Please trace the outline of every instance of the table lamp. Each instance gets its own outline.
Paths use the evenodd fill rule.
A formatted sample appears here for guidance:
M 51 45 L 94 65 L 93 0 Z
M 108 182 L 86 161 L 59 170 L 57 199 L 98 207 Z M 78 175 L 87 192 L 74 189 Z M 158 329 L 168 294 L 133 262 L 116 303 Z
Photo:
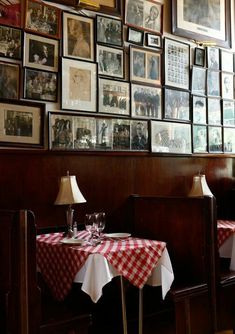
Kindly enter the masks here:
M 75 175 L 69 175 L 69 172 L 67 172 L 67 176 L 62 176 L 60 182 L 60 186 L 59 191 L 57 197 L 55 201 L 55 205 L 68 205 L 68 207 L 66 211 L 66 216 L 68 231 L 68 235 L 70 238 L 73 234 L 73 219 L 74 209 L 72 209 L 72 205 L 78 203 L 82 203 L 86 202 L 86 201 L 81 192 L 77 184 L 76 177 Z
M 209 188 L 207 183 L 206 180 L 205 175 L 201 174 L 200 174 L 193 176 L 193 182 L 192 187 L 188 195 L 190 197 L 195 197 L 208 196 L 213 197 L 213 195 Z

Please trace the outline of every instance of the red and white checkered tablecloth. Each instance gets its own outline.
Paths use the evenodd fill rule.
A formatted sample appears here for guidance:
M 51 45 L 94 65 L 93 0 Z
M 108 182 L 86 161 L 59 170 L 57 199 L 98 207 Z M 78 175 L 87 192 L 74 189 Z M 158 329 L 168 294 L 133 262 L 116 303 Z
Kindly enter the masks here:
M 60 242 L 63 238 L 63 233 L 51 233 L 37 236 L 37 264 L 40 271 L 56 299 L 62 300 L 66 297 L 70 290 L 76 274 L 84 264 L 89 255 L 97 253 L 103 255 L 108 261 L 121 275 L 127 279 L 134 285 L 140 288 L 144 286 L 152 271 L 156 266 L 166 246 L 166 242 L 128 237 L 128 239 L 116 240 L 105 239 L 102 243 L 95 246 L 83 245 L 65 245 Z M 82 231 L 78 233 L 78 238 L 87 238 L 87 231 Z
M 218 220 L 217 222 L 218 240 L 218 247 L 220 247 L 234 232 L 235 234 L 235 221 L 225 220 Z

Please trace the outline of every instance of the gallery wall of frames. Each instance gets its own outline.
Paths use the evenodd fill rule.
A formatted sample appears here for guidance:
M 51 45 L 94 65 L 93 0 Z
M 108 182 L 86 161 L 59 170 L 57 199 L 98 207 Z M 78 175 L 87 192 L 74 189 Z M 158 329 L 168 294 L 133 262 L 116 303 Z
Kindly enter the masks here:
M 193 11 L 194 1 L 184 0 L 173 0 L 171 15 L 168 20 L 172 21 L 171 35 L 164 36 L 163 28 L 164 14 L 164 3 L 152 0 L 127 0 L 122 4 L 116 0 L 113 7 L 102 7 L 98 13 L 84 9 L 76 12 L 68 7 L 66 11 L 52 1 L 51 3 L 34 0 L 27 0 L 24 2 L 16 1 L 12 4 L 1 2 L 0 9 L 0 146 L 73 151 L 112 151 L 145 152 L 157 154 L 235 154 L 235 131 L 234 54 L 231 48 L 231 27 L 228 18 L 230 11 L 229 0 L 220 0 L 223 6 L 214 8 L 213 15 L 209 8 L 199 15 L 199 10 Z M 193 41 L 203 40 L 212 41 L 206 47 Z M 50 108 L 54 104 L 60 108 Z M 24 17 L 19 13 L 25 13 Z M 181 13 L 183 7 L 185 12 Z

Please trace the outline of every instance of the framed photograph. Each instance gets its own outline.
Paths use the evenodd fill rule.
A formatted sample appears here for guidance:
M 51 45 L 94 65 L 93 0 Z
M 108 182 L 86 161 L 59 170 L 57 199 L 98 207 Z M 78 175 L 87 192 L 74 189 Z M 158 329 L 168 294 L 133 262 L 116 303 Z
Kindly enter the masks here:
M 130 120 L 124 119 L 113 119 L 113 150 L 130 150 Z
M 130 80 L 143 83 L 157 85 L 161 85 L 161 53 L 156 51 L 151 51 L 143 48 L 139 48 L 131 46 L 130 49 Z
M 207 102 L 208 104 L 207 109 L 208 107 L 208 124 L 215 125 L 221 125 L 221 100 L 217 98 L 208 98 Z
M 26 4 L 25 13 L 26 11 L 25 20 L 25 30 L 39 34 L 46 35 L 44 36 L 55 38 L 60 38 L 60 28 L 61 10 L 55 6 L 51 6 L 46 4 L 41 1 L 35 0 L 26 0 Z
M 191 92 L 192 94 L 201 95 L 206 95 L 206 69 L 201 67 L 195 66 L 193 66 L 192 69 L 192 77 L 191 88 Z
M 62 109 L 66 109 L 80 111 L 86 111 L 97 112 L 97 64 L 83 61 L 62 58 L 62 80 L 61 85 L 63 88 L 61 94 L 61 105 Z
M 207 65 L 208 69 L 213 70 L 219 70 L 220 68 L 220 64 L 219 49 L 214 47 L 207 47 Z
M 218 45 L 229 48 L 231 48 L 231 30 L 230 24 L 231 2 L 228 0 L 207 1 L 201 0 L 197 1 L 191 0 L 172 0 L 172 32 L 177 35 L 190 39 L 199 40 L 208 40 L 214 42 Z
M 226 51 L 221 49 L 220 52 L 220 56 L 221 70 L 227 72 L 233 73 L 234 71 L 233 65 L 234 63 L 234 54 L 231 52 Z
M 193 123 L 200 124 L 206 124 L 207 122 L 207 107 L 206 98 L 204 97 L 193 95 L 192 98 L 192 107 L 193 119 Z
M 44 126 L 45 108 L 45 104 L 24 102 L 20 101 L 11 102 L 11 103 L 4 101 L 0 102 L 0 139 L 1 145 L 10 146 L 20 147 L 37 148 L 43 148 L 44 142 Z
M 150 33 L 146 33 L 146 46 L 154 48 L 162 48 L 162 37 L 159 35 L 152 34 Z
M 0 98 L 9 99 L 18 99 L 20 94 L 20 66 L 17 64 L 9 63 L 0 61 Z
M 0 57 L 5 57 L 18 60 L 22 59 L 22 30 L 15 28 L 0 25 Z
M 50 149 L 59 150 L 69 150 L 73 149 L 74 135 L 73 136 L 74 132 L 73 130 L 74 126 L 74 116 L 60 113 L 55 113 L 49 112 L 49 147 Z
M 203 67 L 205 66 L 206 53 L 205 49 L 199 48 L 200 47 L 195 47 L 194 56 L 194 65 L 200 66 Z
M 101 75 L 114 77 L 119 78 L 124 78 L 124 53 L 123 49 L 113 48 L 101 45 L 97 45 L 97 55 L 98 69 L 98 73 Z
M 196 153 L 204 153 L 208 152 L 207 143 L 207 126 L 203 125 L 193 125 L 193 152 Z
M 22 21 L 23 15 L 20 14 L 24 12 L 23 10 L 24 2 L 20 0 L 8 1 L 4 0 L 0 1 L 0 10 L 1 14 L 0 19 L 0 24 L 9 25 L 9 26 L 18 27 L 22 27 Z
M 110 79 L 99 78 L 99 112 L 102 113 L 114 114 L 125 115 L 130 116 L 130 86 L 128 82 L 119 81 Z
M 157 152 L 177 154 L 191 154 L 192 152 L 191 128 L 190 124 L 172 122 L 160 121 L 151 121 L 151 152 Z
M 24 58 L 23 65 L 28 67 L 35 68 L 42 70 L 46 70 L 56 72 L 58 71 L 59 41 L 44 37 L 26 33 L 25 36 L 24 54 Z
M 120 46 L 120 48 L 123 44 L 123 27 L 122 20 L 105 16 L 97 15 L 96 18 L 96 33 L 97 31 L 96 39 L 97 43 L 110 44 L 108 45 Z
M 208 129 L 208 134 L 209 148 L 209 152 L 222 153 L 223 146 L 222 143 L 222 127 L 214 126 L 209 126 Z
M 164 40 L 165 51 L 164 56 L 165 56 L 164 60 L 165 66 L 165 85 L 171 86 L 187 90 L 189 90 L 189 80 L 190 58 L 190 45 L 177 41 L 166 38 Z
M 113 137 L 112 124 L 112 119 L 110 118 L 96 118 L 96 149 L 104 150 L 108 150 L 112 149 L 112 141 Z
M 164 109 L 165 113 L 164 114 L 164 118 L 168 119 L 172 119 L 184 121 L 189 121 L 190 119 L 190 112 L 189 114 L 190 106 L 190 96 L 189 92 L 177 90 L 175 89 L 165 88 L 164 93 Z
M 57 73 L 51 72 L 42 71 L 28 68 L 24 68 L 24 98 L 29 99 L 44 101 L 55 102 L 57 101 Z
M 125 0 L 125 23 L 130 26 L 133 26 L 139 28 L 156 33 L 162 34 L 163 16 L 163 5 L 155 0 Z
M 221 96 L 220 87 L 220 72 L 218 71 L 211 70 L 207 70 L 207 95 L 210 96 L 220 97 Z
M 235 129 L 233 128 L 228 128 L 224 127 L 223 129 L 223 133 L 224 151 L 226 153 L 235 153 Z
M 132 117 L 147 118 L 151 118 L 160 119 L 162 116 L 162 88 L 131 83 L 131 113 Z
M 235 126 L 235 103 L 234 101 L 230 101 L 224 100 L 222 101 L 223 117 L 223 125 L 226 126 Z
M 131 120 L 131 150 L 143 151 L 147 151 L 148 149 L 148 123 L 147 121 L 139 120 Z
M 74 142 L 74 149 L 93 150 L 95 149 L 96 143 L 96 119 L 93 117 L 82 117 L 74 116 L 74 137 L 75 135 Z
M 138 45 L 141 45 L 142 47 L 144 40 L 144 32 L 131 27 L 128 27 L 127 34 L 127 42 Z
M 222 98 L 225 99 L 234 99 L 234 78 L 233 73 L 231 73 L 221 72 L 221 82 Z
M 94 20 L 88 17 L 70 13 L 67 12 L 63 12 L 63 56 L 78 59 L 90 61 L 94 61 Z

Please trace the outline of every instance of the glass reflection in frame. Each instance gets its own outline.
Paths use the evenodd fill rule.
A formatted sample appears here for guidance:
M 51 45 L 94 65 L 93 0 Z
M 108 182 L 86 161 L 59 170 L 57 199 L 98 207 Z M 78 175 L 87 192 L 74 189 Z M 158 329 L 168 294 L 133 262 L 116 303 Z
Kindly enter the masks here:
M 222 128 L 220 127 L 216 127 L 210 126 L 208 127 L 209 135 L 209 151 L 212 152 L 222 152 Z
M 233 101 L 222 100 L 224 101 L 222 103 L 223 107 L 223 125 L 226 126 L 235 126 L 235 102 Z
M 191 91 L 192 89 L 192 94 L 201 95 L 205 95 L 206 93 L 206 69 L 200 67 L 194 66 L 193 65 L 192 72 L 192 84 Z
M 203 153 L 207 152 L 207 127 L 204 125 L 193 125 L 193 152 L 196 153 Z
M 235 129 L 233 128 L 225 128 L 224 126 L 224 152 L 229 153 L 235 153 Z
M 96 149 L 101 149 L 103 150 L 112 149 L 112 119 L 104 118 L 97 118 L 96 121 Z
M 220 99 L 214 98 L 208 98 L 208 124 L 221 124 L 221 103 Z

